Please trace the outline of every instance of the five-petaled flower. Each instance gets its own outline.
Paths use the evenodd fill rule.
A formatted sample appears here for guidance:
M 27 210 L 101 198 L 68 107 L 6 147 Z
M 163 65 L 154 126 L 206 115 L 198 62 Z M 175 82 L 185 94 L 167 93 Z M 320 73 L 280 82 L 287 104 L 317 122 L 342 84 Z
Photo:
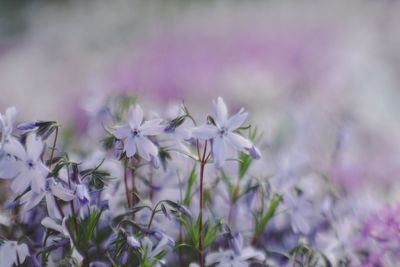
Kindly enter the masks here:
M 0 114 L 0 178 L 5 179 L 9 179 L 13 178 L 17 175 L 18 171 L 18 166 L 17 166 L 15 157 L 11 156 L 7 150 L 12 149 L 14 143 L 18 142 L 17 138 L 12 137 L 12 132 L 17 112 L 14 106 L 6 109 L 5 115 Z
M 5 267 L 11 267 L 15 265 L 19 265 L 25 262 L 26 257 L 30 256 L 28 247 L 25 243 L 18 244 L 18 242 L 16 241 L 6 240 L 0 247 L 0 266 Z
M 30 133 L 26 139 L 26 148 L 19 142 L 13 142 L 11 146 L 7 150 L 8 153 L 17 158 L 17 165 L 18 173 L 11 184 L 11 188 L 15 193 L 19 194 L 23 192 L 30 186 L 33 192 L 40 194 L 45 190 L 46 186 L 46 179 L 49 169 L 44 164 L 41 159 L 41 155 L 44 147 L 42 140 L 33 133 Z
M 130 107 L 128 113 L 128 124 L 124 125 L 116 126 L 115 129 L 114 136 L 118 139 L 123 140 L 124 144 L 124 150 L 127 157 L 133 157 L 137 153 L 144 159 L 148 161 L 156 161 L 158 154 L 158 148 L 149 138 L 149 136 L 153 136 L 161 134 L 163 132 L 164 126 L 161 125 L 161 119 L 155 119 L 143 121 L 143 112 L 142 108 L 138 105 Z
M 214 124 L 207 124 L 196 127 L 192 130 L 193 137 L 205 140 L 212 139 L 212 152 L 215 163 L 218 168 L 223 165 L 227 157 L 227 152 L 226 143 L 236 150 L 249 153 L 254 159 L 258 159 L 262 156 L 259 151 L 250 140 L 247 139 L 235 132 L 243 124 L 249 114 L 242 108 L 234 115 L 228 118 L 228 113 L 227 108 L 222 98 L 218 97 L 214 103 L 215 115 L 216 115 Z
M 26 211 L 31 209 L 38 205 L 44 197 L 46 201 L 47 210 L 50 217 L 52 218 L 63 219 L 59 211 L 57 206 L 55 197 L 67 202 L 74 200 L 75 196 L 73 191 L 65 187 L 59 182 L 58 183 L 54 177 L 47 179 L 46 184 L 46 190 L 44 190 L 40 193 L 35 192 L 32 190 L 29 191 L 21 197 L 20 202 L 23 206 L 23 210 Z

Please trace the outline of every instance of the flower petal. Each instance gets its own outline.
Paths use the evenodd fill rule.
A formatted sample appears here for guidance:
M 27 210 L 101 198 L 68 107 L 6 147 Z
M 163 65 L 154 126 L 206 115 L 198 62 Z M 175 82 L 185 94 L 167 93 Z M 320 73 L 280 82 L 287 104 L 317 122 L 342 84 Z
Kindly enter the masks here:
M 143 120 L 143 112 L 142 108 L 138 105 L 134 106 L 134 107 L 132 106 L 130 107 L 128 113 L 128 122 L 129 124 L 132 129 L 136 129 L 139 128 Z
M 245 110 L 242 108 L 239 112 L 229 118 L 226 123 L 225 126 L 229 131 L 231 131 L 235 130 L 241 126 L 244 122 L 248 116 L 248 113 L 243 111 Z
M 228 114 L 226 105 L 224 101 L 221 97 L 218 97 L 216 101 L 214 101 L 214 109 L 216 116 L 216 120 L 220 127 L 221 126 L 226 124 Z
M 16 117 L 18 113 L 15 107 L 8 107 L 5 113 L 6 120 L 7 118 L 8 127 L 12 127 L 15 121 Z
M 215 162 L 216 167 L 218 168 L 222 167 L 225 161 L 226 157 L 226 151 L 225 138 L 218 137 L 214 139 L 212 146 L 213 157 Z
M 23 243 L 23 244 L 18 245 L 17 248 L 17 255 L 18 253 L 19 262 L 22 264 L 25 260 L 28 255 L 29 257 L 29 250 L 27 245 Z
M 251 141 L 247 139 L 236 133 L 230 132 L 228 132 L 226 140 L 227 138 L 228 143 L 232 146 L 237 150 L 242 151 L 246 151 L 246 149 L 250 149 L 253 145 Z
M 17 242 L 15 241 L 5 241 L 0 247 L 0 266 L 8 267 L 12 267 L 16 261 L 17 256 L 16 252 L 16 248 Z
M 114 135 L 117 139 L 124 139 L 130 135 L 131 131 L 131 129 L 129 125 L 118 125 L 120 126 L 115 126 L 115 130 Z
M 33 169 L 34 170 L 28 171 L 28 174 L 31 178 L 31 187 L 33 191 L 37 193 L 41 193 L 46 187 L 46 181 L 45 179 L 46 177 L 44 168 L 40 166 L 41 164 L 37 163 L 40 164 Z
M 75 197 L 74 193 L 70 190 L 64 187 L 61 184 L 57 183 L 59 184 L 51 185 L 50 187 L 52 194 L 62 200 L 66 201 L 70 201 L 74 199 Z
M 138 150 L 139 155 L 143 158 L 148 161 L 151 161 L 151 156 L 155 157 L 158 156 L 158 150 L 157 146 L 146 137 L 142 136 L 141 136 L 137 138 L 136 143 Z
M 43 198 L 44 196 L 44 192 L 39 194 L 34 192 L 31 190 L 23 196 L 22 196 L 20 201 L 22 205 L 23 204 L 24 204 L 23 209 L 25 211 L 27 211 L 33 208 L 38 205 Z
M 140 127 L 140 131 L 141 135 L 158 135 L 162 133 L 164 129 L 164 126 L 161 125 L 162 120 L 160 119 L 152 119 L 154 120 L 145 121 Z
M 15 138 L 8 138 L 7 142 L 5 142 L 4 147 L 4 151 L 9 154 L 14 156 L 22 160 L 25 160 L 26 158 L 26 151 L 22 144 Z
M 296 233 L 301 233 L 307 235 L 310 233 L 311 229 L 311 227 L 306 217 L 301 214 L 300 211 L 293 211 L 292 214 L 291 218 L 292 222 L 291 221 L 293 231 Z
M 135 155 L 136 153 L 136 147 L 135 138 L 129 137 L 125 139 L 124 144 L 124 149 L 126 153 L 127 157 L 131 157 Z
M 216 137 L 218 132 L 218 128 L 212 125 L 204 125 L 197 127 L 193 128 L 192 132 L 192 136 L 196 138 L 203 139 L 203 140 L 210 139 Z
M 127 237 L 127 242 L 130 246 L 134 248 L 139 248 L 140 246 L 140 242 L 133 236 L 131 235 Z
M 47 192 L 45 195 L 45 197 L 47 208 L 48 213 L 51 218 L 62 219 L 60 212 L 58 209 L 55 198 L 54 197 L 52 194 Z
M 7 156 L 2 156 L 4 157 L 0 158 L 0 179 L 12 179 L 16 177 L 20 171 L 21 163 L 21 162 L 16 160 L 15 158 Z
M 257 159 L 257 160 L 261 158 L 262 156 L 262 155 L 259 149 L 253 145 L 252 146 L 251 148 L 246 148 L 246 150 L 249 154 L 250 155 L 251 155 L 253 159 Z
M 51 229 L 57 232 L 62 233 L 63 233 L 63 227 L 59 224 L 56 223 L 53 219 L 49 217 L 45 217 L 41 222 L 41 224 L 45 227 L 49 229 Z
M 11 189 L 17 194 L 19 194 L 23 192 L 29 187 L 30 183 L 31 180 L 29 179 L 28 172 L 25 170 L 24 170 L 14 179 L 11 185 Z
M 43 150 L 44 145 L 43 144 L 42 140 L 33 133 L 31 133 L 27 136 L 26 145 L 27 154 L 30 160 L 38 160 Z
M 265 260 L 265 256 L 262 252 L 255 249 L 251 247 L 245 247 L 241 252 L 241 256 L 239 257 L 243 260 L 245 260 L 254 259 L 259 261 L 263 261 Z

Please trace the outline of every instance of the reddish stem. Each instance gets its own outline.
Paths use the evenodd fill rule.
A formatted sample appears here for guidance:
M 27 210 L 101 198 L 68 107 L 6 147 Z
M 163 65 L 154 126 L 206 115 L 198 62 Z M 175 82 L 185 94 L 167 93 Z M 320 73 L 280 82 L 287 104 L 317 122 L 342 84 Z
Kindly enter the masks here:
M 200 267 L 204 267 L 204 243 L 202 230 L 203 222 L 203 217 L 204 197 L 204 191 L 203 187 L 204 177 L 204 171 L 206 163 L 208 159 L 207 152 L 207 146 L 208 142 L 206 139 L 205 143 L 202 157 L 200 161 L 200 201 L 199 206 L 200 204 L 199 211 L 199 255 Z

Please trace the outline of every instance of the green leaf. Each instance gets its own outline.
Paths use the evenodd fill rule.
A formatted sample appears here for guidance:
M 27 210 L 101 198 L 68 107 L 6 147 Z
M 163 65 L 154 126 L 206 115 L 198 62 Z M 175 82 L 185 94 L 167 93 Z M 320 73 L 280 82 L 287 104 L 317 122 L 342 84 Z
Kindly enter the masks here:
M 188 183 L 185 195 L 183 202 L 184 205 L 188 207 L 190 206 L 191 200 L 192 189 L 197 176 L 195 167 L 194 165 L 189 176 Z
M 264 232 L 264 230 L 268 223 L 273 217 L 279 205 L 282 200 L 282 196 L 278 195 L 274 195 L 274 196 L 271 201 L 268 210 L 262 215 L 261 219 L 260 219 L 256 221 L 255 234 L 256 237 L 260 235 Z
M 217 221 L 215 225 L 209 226 L 209 224 L 207 221 L 205 228 L 204 226 L 205 231 L 204 240 L 204 248 L 206 248 L 213 243 L 213 242 L 220 233 L 220 229 L 222 224 L 221 221 Z
M 240 180 L 244 177 L 248 170 L 253 160 L 251 156 L 243 152 L 240 152 L 239 159 L 240 164 L 239 165 L 239 178 Z
M 107 150 L 109 150 L 113 148 L 115 140 L 115 137 L 111 135 L 110 135 L 106 137 L 102 140 L 103 147 Z
M 73 216 L 69 217 L 66 223 L 71 235 L 74 244 L 80 252 L 87 253 L 91 242 L 95 234 L 96 230 L 102 212 L 96 209 L 92 209 L 87 217 L 81 220 L 77 216 Z

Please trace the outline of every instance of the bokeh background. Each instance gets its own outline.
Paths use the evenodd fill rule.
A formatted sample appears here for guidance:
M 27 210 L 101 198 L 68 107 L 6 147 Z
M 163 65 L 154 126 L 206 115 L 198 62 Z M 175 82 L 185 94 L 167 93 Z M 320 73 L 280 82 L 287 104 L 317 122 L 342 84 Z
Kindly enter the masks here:
M 263 132 L 264 161 L 269 164 L 268 173 L 304 162 L 310 167 L 328 175 L 344 190 L 355 194 L 370 195 L 374 202 L 390 203 L 398 200 L 400 172 L 400 90 L 400 1 L 351 1 L 190 1 L 186 0 L 150 1 L 37 1 L 1 1 L 0 3 L 0 111 L 11 105 L 18 107 L 20 120 L 57 120 L 64 124 L 81 126 L 85 124 L 85 116 L 96 108 L 96 104 L 109 94 L 122 93 L 139 96 L 147 109 L 165 109 L 169 103 L 184 100 L 190 106 L 211 112 L 211 99 L 221 95 L 226 99 L 233 111 L 242 105 L 252 112 L 252 120 Z

